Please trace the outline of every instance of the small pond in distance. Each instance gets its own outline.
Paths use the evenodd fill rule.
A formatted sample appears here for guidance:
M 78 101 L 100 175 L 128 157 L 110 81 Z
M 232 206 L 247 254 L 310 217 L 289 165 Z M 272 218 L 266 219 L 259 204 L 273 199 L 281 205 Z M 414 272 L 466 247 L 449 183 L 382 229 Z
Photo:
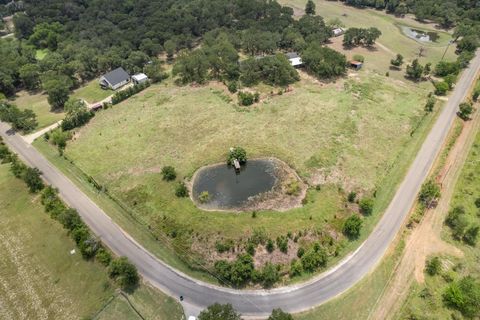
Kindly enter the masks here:
M 411 27 L 402 26 L 402 31 L 409 37 L 418 41 L 423 42 L 435 42 L 438 40 L 439 36 L 437 32 L 431 31 L 427 31 L 410 28 Z
M 254 197 L 270 191 L 275 187 L 278 181 L 277 176 L 277 163 L 269 159 L 259 159 L 255 160 L 250 160 L 242 166 L 241 170 L 237 173 L 233 167 L 225 164 L 219 164 L 205 167 L 201 169 L 195 174 L 192 189 L 192 196 L 196 204 L 201 208 L 213 210 L 219 210 L 240 209 L 243 205 Z M 209 192 L 210 200 L 206 203 L 199 203 L 198 199 L 200 194 L 205 191 Z

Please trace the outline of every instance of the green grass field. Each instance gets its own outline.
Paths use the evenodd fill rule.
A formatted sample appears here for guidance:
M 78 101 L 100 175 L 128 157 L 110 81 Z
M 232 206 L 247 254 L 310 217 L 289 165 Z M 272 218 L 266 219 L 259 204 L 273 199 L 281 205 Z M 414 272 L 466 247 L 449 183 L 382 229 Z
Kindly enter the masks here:
M 172 299 L 155 289 L 143 284 L 133 293 L 126 295 L 132 304 L 128 304 L 125 297 L 115 292 L 115 286 L 108 278 L 104 267 L 96 263 L 83 260 L 78 252 L 70 254 L 75 245 L 60 224 L 49 217 L 45 212 L 38 196 L 31 195 L 22 181 L 15 178 L 9 171 L 9 164 L 0 165 L 0 249 L 3 255 L 0 264 L 0 319 L 31 319 L 35 318 L 56 319 L 79 319 L 96 315 L 95 319 L 142 319 L 133 310 L 132 305 L 144 318 L 168 320 L 173 319 L 182 319 L 183 312 L 181 306 Z M 129 311 L 119 313 L 118 307 Z
M 31 109 L 37 116 L 38 125 L 38 129 L 46 127 L 64 118 L 64 112 L 52 112 L 49 104 L 47 100 L 47 95 L 43 93 L 30 93 L 26 91 L 21 91 L 17 93 L 17 96 L 14 102 L 20 109 Z
M 464 253 L 464 257 L 458 258 L 447 256 L 441 256 L 443 269 L 441 275 L 432 276 L 426 275 L 424 284 L 416 284 L 412 287 L 408 298 L 399 312 L 396 318 L 401 319 L 428 314 L 431 319 L 447 319 L 452 317 L 453 310 L 446 308 L 442 301 L 442 295 L 451 280 L 455 280 L 467 275 L 470 275 L 477 279 L 480 275 L 480 251 L 477 246 L 473 247 L 464 243 L 464 242 L 453 239 L 449 227 L 445 226 L 442 232 L 442 238 L 458 247 Z M 476 139 L 456 184 L 454 194 L 449 207 L 462 206 L 466 209 L 469 225 L 480 224 L 479 210 L 474 203 L 476 199 L 480 198 L 480 162 L 479 158 L 480 154 L 480 133 L 477 133 Z
M 111 90 L 105 90 L 101 89 L 97 79 L 91 81 L 85 85 L 75 90 L 71 97 L 71 98 L 82 99 L 86 100 L 89 103 L 94 103 L 99 102 L 106 98 L 115 92 Z

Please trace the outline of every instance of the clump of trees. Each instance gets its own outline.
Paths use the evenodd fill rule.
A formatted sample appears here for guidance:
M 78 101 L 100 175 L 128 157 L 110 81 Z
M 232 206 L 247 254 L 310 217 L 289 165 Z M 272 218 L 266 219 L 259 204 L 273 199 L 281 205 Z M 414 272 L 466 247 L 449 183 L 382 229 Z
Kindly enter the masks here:
M 361 45 L 370 46 L 374 45 L 376 40 L 380 37 L 382 33 L 378 28 L 374 27 L 368 28 L 351 28 L 347 29 L 344 35 L 343 41 L 343 45 L 346 47 L 356 46 Z
M 415 81 L 417 81 L 421 80 L 424 74 L 424 66 L 423 66 L 419 63 L 418 59 L 414 59 L 411 64 L 407 65 L 406 70 L 406 77 Z
M 227 165 L 233 165 L 233 161 L 236 159 L 238 160 L 240 164 L 245 164 L 247 161 L 247 153 L 245 149 L 241 147 L 237 146 L 238 147 L 233 147 L 233 149 L 229 151 L 227 158 Z
M 347 61 L 344 55 L 330 48 L 321 46 L 317 43 L 311 43 L 302 54 L 302 60 L 307 70 L 314 75 L 320 78 L 330 78 L 340 76 L 345 74 Z
M 472 114 L 474 110 L 472 104 L 469 102 L 464 102 L 459 105 L 459 110 L 457 113 L 460 118 L 465 121 L 469 120 L 470 119 L 470 115 Z
M 350 217 L 345 220 L 343 227 L 343 233 L 350 239 L 356 239 L 359 237 L 361 229 L 363 222 L 359 216 L 357 215 L 351 215 Z
M 236 312 L 231 304 L 223 304 L 216 303 L 211 305 L 206 309 L 201 312 L 198 317 L 198 320 L 241 320 L 240 315 Z
M 436 205 L 436 202 L 438 198 L 439 198 L 441 194 L 440 190 L 440 186 L 432 180 L 428 180 L 428 181 L 423 184 L 422 184 L 418 197 L 418 199 L 423 206 L 427 208 L 431 208 L 431 207 Z
M 67 131 L 84 125 L 89 122 L 94 115 L 93 111 L 89 110 L 86 105 L 84 101 L 79 99 L 72 99 L 66 103 L 64 108 L 66 115 L 61 125 L 62 130 Z
M 36 128 L 38 124 L 35 113 L 29 109 L 20 110 L 16 105 L 9 103 L 5 101 L 0 101 L 0 120 L 11 124 L 14 130 L 22 131 L 24 133 L 28 133 L 32 131 Z
M 368 197 L 363 197 L 359 202 L 359 207 L 360 211 L 363 215 L 367 216 L 372 214 L 374 205 L 374 201 L 373 199 Z
M 239 105 L 244 106 L 249 106 L 253 104 L 253 103 L 257 103 L 259 100 L 259 93 L 255 92 L 256 93 L 244 92 L 246 91 L 241 91 L 239 92 L 238 93 L 238 97 Z
M 109 276 L 113 279 L 120 285 L 122 289 L 130 291 L 134 289 L 138 284 L 139 280 L 139 276 L 136 267 L 125 257 L 122 257 L 112 260 L 109 266 Z
M 446 224 L 450 227 L 453 237 L 458 240 L 462 240 L 466 243 L 472 246 L 476 245 L 480 231 L 480 226 L 474 224 L 470 224 L 469 220 L 464 207 L 460 206 L 457 206 L 450 210 L 445 221 Z
M 258 58 L 250 58 L 241 62 L 240 72 L 241 70 L 240 81 L 246 86 L 252 86 L 257 84 L 261 81 L 272 86 L 276 86 L 285 87 L 299 80 L 300 79 L 297 71 L 291 65 L 287 58 L 282 54 L 276 54 L 276 55 Z
M 405 62 L 402 60 L 404 60 L 403 56 L 401 54 L 397 54 L 395 59 L 391 59 L 390 62 L 391 66 L 392 66 L 397 69 L 400 69 L 401 65 Z

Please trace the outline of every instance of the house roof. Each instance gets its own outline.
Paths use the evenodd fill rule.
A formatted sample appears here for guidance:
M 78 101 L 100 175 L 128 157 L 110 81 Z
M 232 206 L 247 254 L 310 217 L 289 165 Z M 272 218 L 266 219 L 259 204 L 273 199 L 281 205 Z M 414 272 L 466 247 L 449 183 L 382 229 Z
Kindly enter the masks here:
M 114 86 L 130 78 L 129 74 L 122 68 L 120 67 L 116 69 L 109 72 L 102 77 L 106 79 L 110 85 Z
M 294 52 L 289 52 L 284 55 L 289 59 L 292 59 L 299 58 L 299 57 L 298 53 Z
M 349 62 L 351 63 L 349 64 L 354 65 L 362 65 L 363 63 L 359 61 L 353 60 Z

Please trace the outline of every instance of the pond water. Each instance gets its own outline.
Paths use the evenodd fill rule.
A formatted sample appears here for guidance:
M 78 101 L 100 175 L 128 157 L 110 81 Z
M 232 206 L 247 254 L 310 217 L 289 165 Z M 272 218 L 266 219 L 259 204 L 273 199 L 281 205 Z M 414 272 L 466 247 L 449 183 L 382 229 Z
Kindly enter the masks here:
M 276 172 L 277 165 L 273 160 L 267 159 L 260 159 L 256 160 L 250 160 L 243 166 L 238 174 L 233 167 L 225 164 L 220 164 L 206 167 L 198 171 L 194 178 L 192 189 L 192 195 L 199 207 L 207 209 L 217 209 L 224 210 L 241 208 L 250 198 L 273 189 L 277 181 Z M 209 194 L 209 201 L 205 203 L 201 203 L 198 201 L 200 194 L 206 190 Z
M 439 36 L 437 32 L 430 31 L 426 31 L 415 29 L 409 27 L 403 26 L 405 27 L 402 27 L 403 32 L 409 37 L 418 41 L 423 42 L 435 42 L 438 40 Z

